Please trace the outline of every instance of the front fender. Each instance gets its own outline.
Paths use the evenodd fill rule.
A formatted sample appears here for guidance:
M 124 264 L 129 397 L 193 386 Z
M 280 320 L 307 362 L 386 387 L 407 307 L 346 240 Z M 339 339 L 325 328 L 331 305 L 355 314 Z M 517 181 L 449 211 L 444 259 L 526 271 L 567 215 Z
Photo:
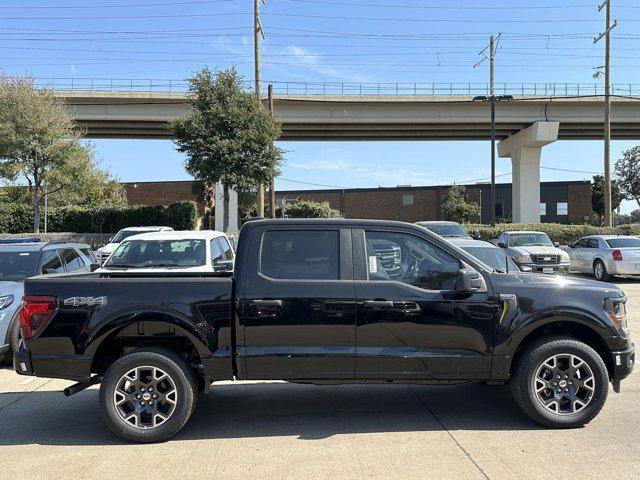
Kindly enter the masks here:
M 588 328 L 604 339 L 612 334 L 603 320 L 588 310 L 572 307 L 562 307 L 560 308 L 553 308 L 537 311 L 529 315 L 519 315 L 509 322 L 498 326 L 496 338 L 497 342 L 494 351 L 496 355 L 512 356 L 525 339 L 534 331 L 545 326 L 556 323 L 575 323 Z

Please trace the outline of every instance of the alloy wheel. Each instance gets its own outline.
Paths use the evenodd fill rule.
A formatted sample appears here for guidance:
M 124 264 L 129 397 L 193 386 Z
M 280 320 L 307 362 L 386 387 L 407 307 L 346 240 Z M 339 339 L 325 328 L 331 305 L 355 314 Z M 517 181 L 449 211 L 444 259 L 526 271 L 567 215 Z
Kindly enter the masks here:
M 604 266 L 601 262 L 597 262 L 594 267 L 595 275 L 596 278 L 599 279 L 603 278 L 604 274 Z
M 576 355 L 565 353 L 567 354 L 557 354 L 548 358 L 540 364 L 532 381 L 533 390 L 539 403 L 547 410 L 558 415 L 572 415 L 581 411 L 592 401 L 595 390 L 595 378 L 591 368 L 583 359 Z
M 154 428 L 166 422 L 175 411 L 178 399 L 176 384 L 172 378 L 162 369 L 152 366 L 140 366 L 127 371 L 117 382 L 113 397 L 114 405 L 119 416 L 127 423 L 137 428 L 143 429 Z

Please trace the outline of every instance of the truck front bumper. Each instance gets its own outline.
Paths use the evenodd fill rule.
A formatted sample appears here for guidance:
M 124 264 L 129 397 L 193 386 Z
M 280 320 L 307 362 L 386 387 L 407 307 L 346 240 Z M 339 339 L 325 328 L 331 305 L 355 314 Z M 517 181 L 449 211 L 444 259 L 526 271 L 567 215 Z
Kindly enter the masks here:
M 631 344 L 630 348 L 622 351 L 612 351 L 613 367 L 613 374 L 611 380 L 619 382 L 619 381 L 624 379 L 630 375 L 634 368 L 635 362 L 635 345 Z
M 535 273 L 550 273 L 557 274 L 555 273 L 565 274 L 569 274 L 570 265 L 569 263 L 551 264 L 546 264 L 542 265 L 529 263 L 516 263 L 520 267 L 527 267 L 531 268 L 531 271 Z

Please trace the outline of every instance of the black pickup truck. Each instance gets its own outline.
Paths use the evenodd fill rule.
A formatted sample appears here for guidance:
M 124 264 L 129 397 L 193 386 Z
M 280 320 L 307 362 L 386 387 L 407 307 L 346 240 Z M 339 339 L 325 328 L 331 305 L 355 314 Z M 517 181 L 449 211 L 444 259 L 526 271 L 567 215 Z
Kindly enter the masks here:
M 100 382 L 99 404 L 107 427 L 125 439 L 141 442 L 163 441 L 178 432 L 192 416 L 199 391 L 209 391 L 221 379 L 274 379 L 315 384 L 371 382 L 437 384 L 478 381 L 494 384 L 510 383 L 516 403 L 534 420 L 548 427 L 577 427 L 591 421 L 604 406 L 610 381 L 616 391 L 634 367 L 634 346 L 629 339 L 623 291 L 612 285 L 581 279 L 524 273 L 499 273 L 423 227 L 400 222 L 345 220 L 257 220 L 243 225 L 239 240 L 234 273 L 188 275 L 173 273 L 151 276 L 117 272 L 38 277 L 26 280 L 21 319 L 22 346 L 14 355 L 14 368 L 21 374 L 77 380 L 65 393 L 72 394 Z

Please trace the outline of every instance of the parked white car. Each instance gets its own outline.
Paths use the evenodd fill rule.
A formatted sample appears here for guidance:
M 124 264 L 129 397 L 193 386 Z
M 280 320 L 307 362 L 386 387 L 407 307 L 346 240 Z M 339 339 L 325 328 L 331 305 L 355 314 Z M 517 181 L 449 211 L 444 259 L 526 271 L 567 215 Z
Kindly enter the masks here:
M 140 234 L 129 237 L 120 243 L 101 268 L 95 271 L 99 273 L 120 272 L 152 272 L 157 273 L 181 271 L 196 273 L 229 271 L 233 270 L 235 254 L 228 239 L 224 233 L 216 231 L 164 231 Z
M 606 281 L 615 275 L 634 276 L 640 275 L 640 239 L 636 237 L 626 236 L 600 235 L 595 235 L 582 238 L 569 247 L 568 251 L 571 261 L 571 270 L 584 273 L 592 273 L 597 280 Z
M 103 264 L 120 243 L 125 239 L 133 235 L 150 232 L 173 231 L 173 228 L 165 226 L 148 226 L 146 227 L 128 227 L 121 230 L 109 240 L 107 244 L 100 248 L 96 252 L 96 258 L 99 264 Z

